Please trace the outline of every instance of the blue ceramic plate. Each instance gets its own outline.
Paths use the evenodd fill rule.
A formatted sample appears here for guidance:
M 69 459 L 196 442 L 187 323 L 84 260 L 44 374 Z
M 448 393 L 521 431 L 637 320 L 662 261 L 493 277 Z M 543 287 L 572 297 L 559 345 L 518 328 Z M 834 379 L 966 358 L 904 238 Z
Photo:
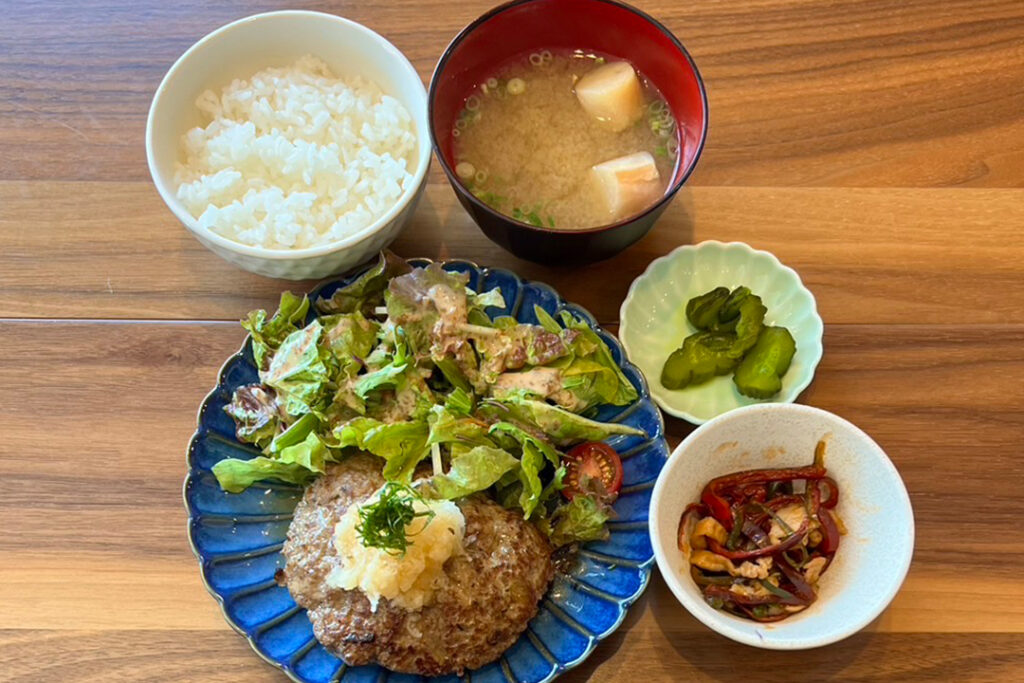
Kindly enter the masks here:
M 221 410 L 237 387 L 258 381 L 248 337 L 240 351 L 224 363 L 217 386 L 205 399 L 199 411 L 197 430 L 189 445 L 187 459 L 189 471 L 184 484 L 189 540 L 200 563 L 203 580 L 220 605 L 229 624 L 246 638 L 261 657 L 302 683 L 421 682 L 426 678 L 394 673 L 375 665 L 351 668 L 315 641 L 307 615 L 274 580 L 274 572 L 285 564 L 281 551 L 294 508 L 303 493 L 300 487 L 277 483 L 260 483 L 237 495 L 221 491 L 210 469 L 224 457 L 254 457 L 258 452 L 235 440 L 233 420 Z M 652 402 L 642 374 L 626 360 L 617 339 L 599 328 L 587 310 L 565 303 L 549 285 L 524 281 L 510 271 L 481 268 L 464 260 L 443 263 L 446 270 L 468 273 L 470 286 L 480 292 L 500 287 L 509 308 L 488 310 L 491 315 L 510 314 L 522 322 L 537 323 L 533 313 L 535 303 L 553 315 L 566 309 L 596 329 L 640 395 L 629 407 L 602 407 L 596 419 L 626 423 L 647 431 L 648 438 L 616 436 L 608 441 L 622 455 L 625 484 L 614 506 L 618 518 L 609 523 L 610 539 L 584 544 L 570 572 L 557 576 L 525 633 L 498 661 L 468 673 L 462 680 L 477 683 L 544 683 L 582 662 L 600 641 L 619 627 L 629 606 L 641 595 L 649 579 L 654 556 L 648 533 L 648 507 L 654 483 L 668 456 L 661 414 Z M 364 269 L 314 289 L 309 298 L 330 297 L 335 290 L 360 274 Z M 458 681 L 456 676 L 432 680 Z M 413 265 L 425 265 L 428 261 L 414 260 Z

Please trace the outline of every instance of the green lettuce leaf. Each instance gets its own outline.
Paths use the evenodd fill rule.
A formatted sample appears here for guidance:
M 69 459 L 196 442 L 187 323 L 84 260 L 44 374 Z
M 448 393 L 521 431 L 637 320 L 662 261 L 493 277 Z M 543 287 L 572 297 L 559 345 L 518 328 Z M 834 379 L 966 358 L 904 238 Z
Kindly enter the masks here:
M 337 290 L 330 299 L 319 299 L 316 303 L 316 307 L 320 314 L 349 313 L 360 311 L 366 315 L 371 315 L 375 307 L 383 304 L 383 294 L 391 278 L 408 273 L 412 270 L 406 261 L 386 249 L 381 251 L 378 263 L 348 285 Z
M 369 417 L 360 417 L 352 420 L 336 428 L 333 433 L 341 447 L 357 447 L 387 460 L 383 472 L 386 479 L 410 482 L 417 464 L 430 453 L 427 444 L 429 428 L 426 422 L 418 421 L 394 422 L 387 423 Z
M 488 437 L 488 429 L 477 420 L 463 416 L 459 416 L 441 406 L 434 406 L 428 419 L 430 427 L 427 445 L 451 443 L 458 443 L 469 447 L 478 446 L 495 447 L 494 441 Z
M 492 321 L 492 326 L 497 329 L 502 330 L 510 330 L 517 327 L 520 323 L 513 317 L 504 315 L 496 317 Z
M 610 509 L 601 505 L 590 496 L 576 495 L 572 500 L 558 507 L 550 517 L 538 521 L 538 526 L 548 537 L 553 546 L 557 548 L 571 543 L 606 539 L 608 535 L 606 524 L 611 515 Z
M 304 487 L 316 474 L 300 464 L 283 462 L 262 456 L 258 456 L 250 460 L 235 459 L 231 458 L 222 460 L 214 465 L 213 472 L 223 490 L 232 493 L 240 493 L 256 482 L 268 479 L 274 479 Z
M 417 356 L 433 355 L 442 358 L 445 354 L 431 349 L 435 344 L 442 348 L 446 337 L 458 334 L 465 325 L 468 308 L 466 286 L 469 277 L 464 274 L 449 273 L 436 263 L 431 263 L 427 267 L 416 269 L 405 275 L 393 278 L 389 283 L 385 297 L 388 315 L 392 322 L 405 330 L 411 349 Z
M 496 287 L 488 291 L 480 294 L 474 293 L 469 293 L 468 297 L 468 301 L 470 308 L 484 309 L 490 307 L 504 308 L 506 304 L 500 288 Z
M 325 462 L 334 460 L 329 450 L 321 439 L 314 433 L 310 432 L 302 442 L 282 448 L 277 458 L 279 462 L 297 464 L 317 474 L 323 474 L 325 470 Z
M 440 370 L 447 381 L 454 387 L 468 393 L 473 391 L 473 387 L 467 376 L 467 372 L 475 374 L 475 355 L 471 359 L 474 361 L 468 364 L 469 367 L 463 368 L 455 359 L 447 357 L 434 358 L 433 361 L 435 366 Z
M 638 395 L 635 388 L 615 362 L 608 348 L 594 330 L 582 320 L 576 319 L 567 311 L 562 311 L 561 316 L 566 329 L 576 331 L 578 335 L 572 345 L 577 358 L 593 354 L 591 359 L 605 368 L 616 378 L 614 382 L 609 378 L 605 380 L 608 386 L 602 385 L 598 388 L 594 388 L 591 381 L 591 388 L 602 400 L 598 402 L 616 405 L 626 405 L 636 400 Z M 613 392 L 610 387 L 612 383 L 616 387 Z
M 356 399 L 365 403 L 365 415 L 386 421 L 425 420 L 434 406 L 438 403 L 438 398 L 427 383 L 424 370 L 414 362 L 408 351 L 404 335 L 399 335 L 394 352 L 388 363 L 364 375 L 359 376 L 351 385 Z
M 324 331 L 321 340 L 321 346 L 328 351 L 335 373 L 342 372 L 349 377 L 354 376 L 362 369 L 364 361 L 375 347 L 380 326 L 377 322 L 368 319 L 358 312 L 325 316 L 319 319 Z
M 541 494 L 539 503 L 543 504 L 554 498 L 561 492 L 564 487 L 563 481 L 567 471 L 565 466 L 559 466 L 555 471 L 551 480 L 544 488 Z
M 325 444 L 315 433 L 309 432 L 303 440 L 292 445 L 281 448 L 275 457 L 260 456 L 249 460 L 227 458 L 215 464 L 213 472 L 224 491 L 239 493 L 254 483 L 266 479 L 277 479 L 290 483 L 306 485 L 315 475 L 325 473 L 325 463 L 335 459 Z
M 265 369 L 271 356 L 278 348 L 284 339 L 304 325 L 305 318 L 309 308 L 309 302 L 306 296 L 298 297 L 289 291 L 282 292 L 278 311 L 268 319 L 266 310 L 260 309 L 251 312 L 240 323 L 252 336 L 252 346 L 254 358 L 257 368 Z
M 617 434 L 627 435 L 646 436 L 643 431 L 625 424 L 597 422 L 545 402 L 511 396 L 503 399 L 486 399 L 477 411 L 492 419 L 506 421 L 510 418 L 518 422 L 533 426 L 545 434 L 555 446 L 565 446 L 584 441 L 600 441 Z
M 504 477 L 495 485 L 495 498 L 500 505 L 508 510 L 520 508 L 520 499 L 524 491 L 524 487 L 519 478 L 519 468 L 510 473 L 513 475 L 511 481 L 507 481 L 508 474 Z
M 365 400 L 372 391 L 384 388 L 394 388 L 400 383 L 401 379 L 409 368 L 408 364 L 403 358 L 400 362 L 397 360 L 379 369 L 360 376 L 355 380 L 352 386 L 356 395 Z
M 445 399 L 444 406 L 448 411 L 465 416 L 471 415 L 475 405 L 475 400 L 473 394 L 467 389 L 460 387 L 455 387 L 448 395 Z
M 556 450 L 546 441 L 530 434 L 519 426 L 508 422 L 499 422 L 492 425 L 489 429 L 489 433 L 494 433 L 498 432 L 506 434 L 515 439 L 523 449 L 528 444 L 537 450 L 551 463 L 553 467 L 559 467 L 561 463 L 561 454 Z
M 479 328 L 490 328 L 494 326 L 489 316 L 485 313 L 483 309 L 474 307 L 470 307 L 467 314 L 467 323 L 477 326 Z
M 518 467 L 519 460 L 502 449 L 485 446 L 478 446 L 453 459 L 449 473 L 434 475 L 430 481 L 436 497 L 450 500 L 463 497 L 490 487 L 500 480 L 502 476 Z
M 577 412 L 581 412 L 591 407 L 603 404 L 621 405 L 625 395 L 617 371 L 594 359 L 596 354 L 588 357 L 575 357 L 561 369 L 562 377 L 562 389 L 573 397 L 570 407 Z
M 318 429 L 320 422 L 316 415 L 308 413 L 301 417 L 286 429 L 275 437 L 266 449 L 267 455 L 274 455 L 278 454 L 286 448 L 301 443 L 313 432 Z
M 525 442 L 523 446 L 523 450 L 520 462 L 519 476 L 522 487 L 518 503 L 524 514 L 524 518 L 529 519 L 537 508 L 543 491 L 543 485 L 540 478 L 540 473 L 544 466 L 545 457 L 541 450 L 535 446 L 533 442 Z
M 324 385 L 329 379 L 327 368 L 324 364 L 318 344 L 322 331 L 319 321 L 314 321 L 303 329 L 293 332 L 283 341 L 271 360 L 267 369 L 260 372 L 261 381 L 276 390 L 280 401 L 289 415 L 298 416 L 315 410 L 324 397 Z
M 513 396 L 550 399 L 576 414 L 601 404 L 625 405 L 636 399 L 636 391 L 622 372 L 599 336 L 583 322 L 562 311 L 562 318 L 568 327 L 564 328 L 540 306 L 534 306 L 534 313 L 541 325 L 521 325 L 503 331 L 502 335 L 483 340 L 479 344 L 488 370 L 502 372 L 498 376 L 490 375 L 492 382 L 489 393 L 498 398 Z M 503 372 L 509 369 L 516 370 L 525 364 L 528 368 L 519 372 Z
M 508 422 L 498 422 L 490 427 L 490 433 L 507 435 L 513 439 L 522 450 L 521 463 L 519 474 L 521 488 L 517 504 L 523 511 L 526 518 L 531 518 L 541 505 L 555 492 L 560 491 L 565 471 L 561 464 L 561 454 L 546 441 L 530 433 L 519 426 Z M 542 483 L 541 475 L 545 466 L 545 461 L 550 462 L 555 469 L 554 479 L 545 487 Z
M 562 327 L 545 309 L 538 305 L 534 305 L 534 313 L 540 326 L 551 334 L 561 334 L 563 329 Z
M 254 444 L 262 448 L 273 439 L 280 426 L 281 412 L 273 390 L 257 383 L 240 387 L 233 393 L 231 404 L 224 406 L 224 411 L 234 419 L 236 426 L 236 436 L 239 441 Z

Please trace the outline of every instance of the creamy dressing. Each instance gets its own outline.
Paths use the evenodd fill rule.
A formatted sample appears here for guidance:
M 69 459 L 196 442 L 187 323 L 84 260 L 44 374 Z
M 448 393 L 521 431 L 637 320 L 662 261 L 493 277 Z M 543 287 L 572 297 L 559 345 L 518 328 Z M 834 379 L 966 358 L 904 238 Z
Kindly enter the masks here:
M 556 368 L 538 367 L 524 372 L 504 373 L 497 378 L 493 386 L 496 396 L 500 392 L 508 393 L 518 390 L 527 391 L 536 395 L 546 397 L 561 390 L 561 372 Z

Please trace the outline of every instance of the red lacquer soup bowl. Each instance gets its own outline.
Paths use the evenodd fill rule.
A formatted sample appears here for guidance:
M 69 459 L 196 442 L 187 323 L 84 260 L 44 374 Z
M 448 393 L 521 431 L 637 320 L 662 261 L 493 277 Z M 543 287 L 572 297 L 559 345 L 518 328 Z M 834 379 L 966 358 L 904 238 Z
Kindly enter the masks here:
M 492 9 L 460 32 L 442 55 L 432 78 L 428 94 L 430 130 L 435 152 L 462 205 L 490 239 L 520 258 L 547 264 L 581 264 L 605 259 L 625 249 L 647 233 L 692 172 L 701 153 L 707 133 L 708 111 L 705 88 L 695 64 L 681 42 L 665 27 L 638 9 L 610 0 L 517 0 Z M 539 228 L 503 215 L 475 197 L 456 175 L 452 133 L 458 116 L 473 88 L 490 77 L 498 66 L 523 53 L 545 50 L 570 51 L 578 48 L 630 61 L 661 92 L 678 124 L 679 154 L 673 175 L 663 195 L 643 211 L 618 222 L 586 229 Z

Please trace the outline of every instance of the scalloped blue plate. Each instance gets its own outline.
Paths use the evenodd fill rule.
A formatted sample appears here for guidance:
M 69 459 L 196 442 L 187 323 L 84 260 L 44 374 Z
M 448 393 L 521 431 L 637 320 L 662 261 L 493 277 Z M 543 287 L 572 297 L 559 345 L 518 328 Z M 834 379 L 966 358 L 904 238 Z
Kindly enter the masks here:
M 237 386 L 258 381 L 248 337 L 241 350 L 225 362 L 217 386 L 203 401 L 187 457 L 189 471 L 184 484 L 184 501 L 189 514 L 188 535 L 206 586 L 219 603 L 229 624 L 249 641 L 255 651 L 268 662 L 282 669 L 292 680 L 304 683 L 425 682 L 427 678 L 391 672 L 376 665 L 351 667 L 322 647 L 315 639 L 307 615 L 274 580 L 274 572 L 285 564 L 281 551 L 294 508 L 303 493 L 300 487 L 276 483 L 259 483 L 239 495 L 221 492 L 210 468 L 225 457 L 252 457 L 258 453 L 235 439 L 233 420 L 222 411 Z M 623 620 L 629 606 L 643 593 L 650 576 L 654 556 L 648 533 L 648 508 L 653 485 L 668 456 L 661 414 L 652 401 L 641 373 L 626 360 L 618 340 L 600 328 L 585 309 L 564 301 L 549 285 L 523 280 L 508 270 L 482 268 L 462 260 L 442 263 L 447 270 L 467 273 L 476 292 L 501 287 L 507 309 L 489 309 L 490 315 L 510 314 L 522 322 L 536 323 L 533 308 L 536 303 L 554 316 L 563 309 L 588 322 L 599 334 L 640 395 L 637 401 L 626 407 L 604 406 L 596 418 L 625 423 L 644 429 L 650 437 L 615 437 L 607 441 L 622 455 L 625 484 L 614 506 L 618 518 L 609 523 L 610 539 L 583 545 L 569 573 L 557 576 L 524 634 L 498 661 L 468 673 L 460 680 L 478 683 L 544 683 L 582 662 Z M 328 296 L 364 271 L 367 267 L 320 286 L 309 295 L 312 300 Z M 429 681 L 459 681 L 455 675 Z M 416 259 L 414 265 L 425 265 L 429 261 Z

